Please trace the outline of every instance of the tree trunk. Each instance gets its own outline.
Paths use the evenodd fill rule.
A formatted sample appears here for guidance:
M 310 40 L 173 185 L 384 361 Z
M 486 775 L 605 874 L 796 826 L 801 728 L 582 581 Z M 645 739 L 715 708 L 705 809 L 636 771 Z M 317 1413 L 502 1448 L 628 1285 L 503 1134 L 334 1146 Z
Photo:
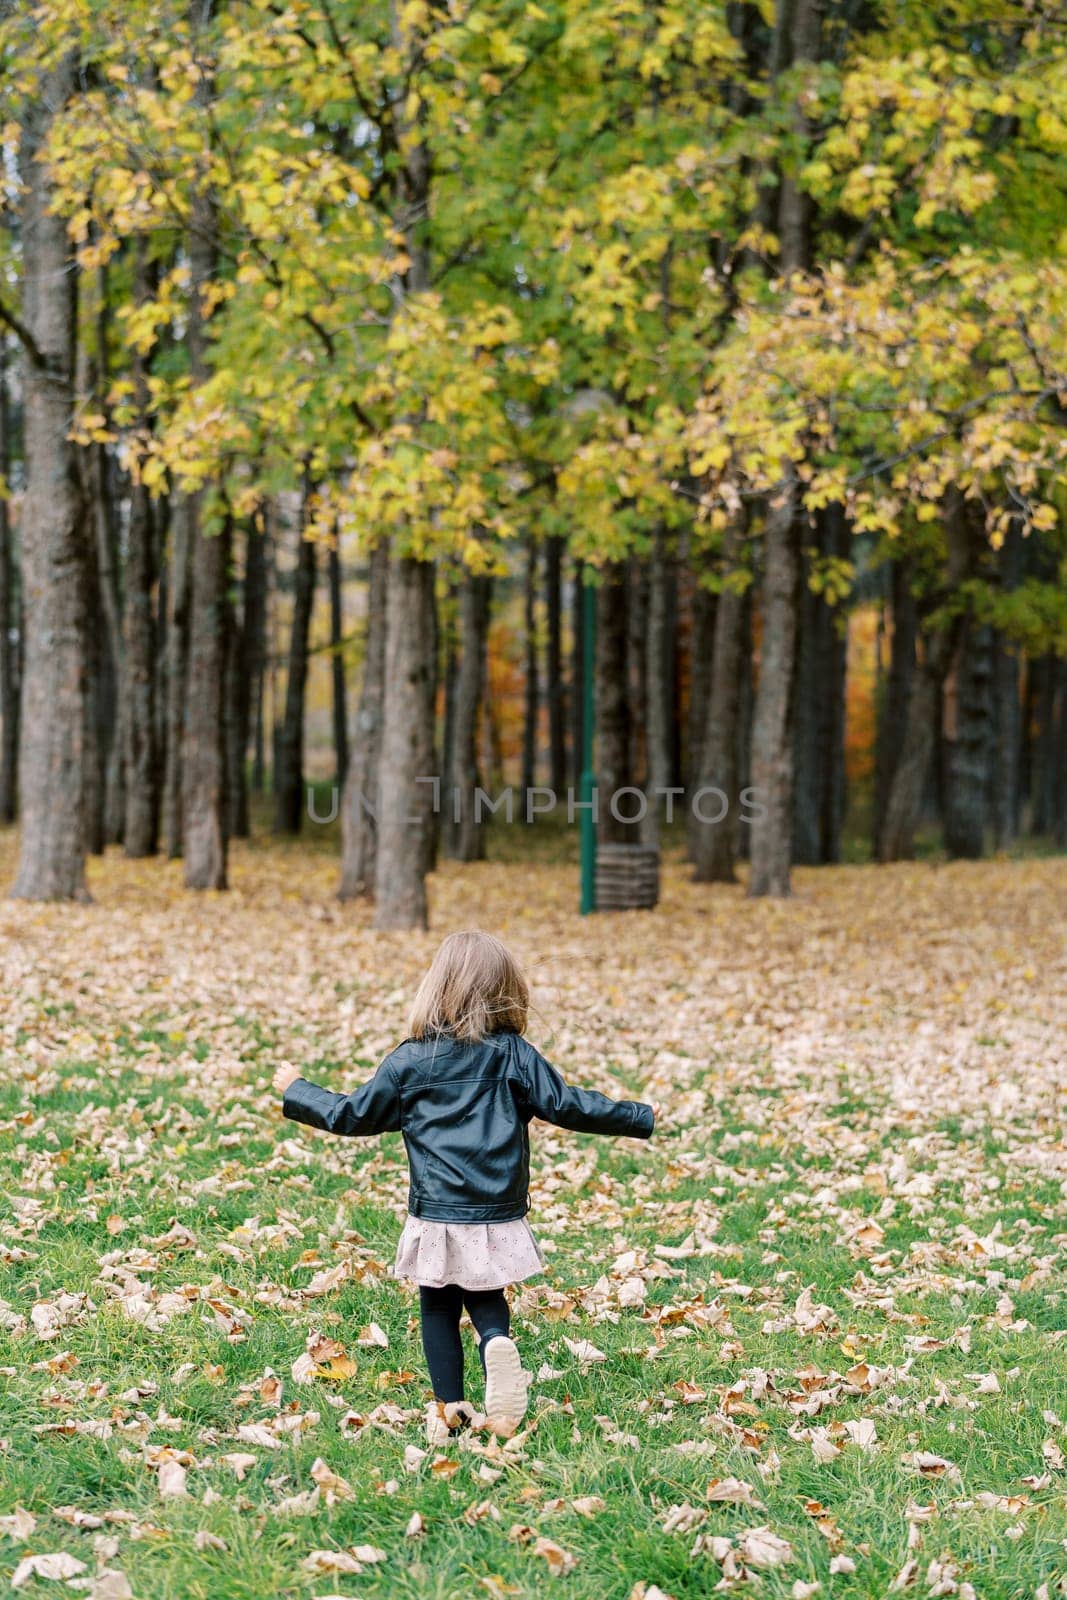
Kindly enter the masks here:
M 466 574 L 460 590 L 461 649 L 455 683 L 451 763 L 446 772 L 444 843 L 446 856 L 467 862 L 485 859 L 485 832 L 474 816 L 474 791 L 480 782 L 478 766 L 478 727 L 485 689 L 487 640 L 490 613 L 491 579 L 483 574 Z
M 422 774 L 437 778 L 438 782 L 432 785 L 425 784 L 419 787 L 428 794 L 423 815 L 423 827 L 421 835 L 421 870 L 424 877 L 437 869 L 439 838 L 439 781 L 442 767 L 436 741 L 436 715 L 438 680 L 438 661 L 440 636 L 436 598 L 436 571 L 430 574 L 428 604 L 425 609 L 427 634 L 426 639 L 427 668 L 429 677 L 425 698 L 423 738 L 424 746 Z
M 546 691 L 549 727 L 550 784 L 556 796 L 562 798 L 567 782 L 567 761 L 566 738 L 567 719 L 566 690 L 563 673 L 562 616 L 562 564 L 564 540 L 557 536 L 549 536 L 546 541 L 546 563 L 545 580 L 547 623 L 546 656 Z
M 349 760 L 345 673 L 343 646 L 344 629 L 342 577 L 339 544 L 339 533 L 335 532 L 334 540 L 328 551 L 328 581 L 330 604 L 330 631 L 333 731 L 336 766 L 336 780 L 339 787 L 344 785 Z
M 156 647 L 153 590 L 155 579 L 155 536 L 152 501 L 147 488 L 135 481 L 131 487 L 123 626 L 124 635 L 121 728 L 125 766 L 123 843 L 127 857 L 138 858 L 155 854 L 158 842 L 159 804 L 159 769 L 156 739 L 155 706 Z
M 701 764 L 690 800 L 690 836 L 695 882 L 735 882 L 735 847 L 740 786 L 739 773 L 742 643 L 745 595 L 728 581 L 717 599 L 706 725 L 700 739 Z M 740 529 L 732 525 L 727 533 L 723 554 L 724 575 L 729 579 L 736 569 L 740 544 Z M 723 803 L 714 795 L 699 800 L 699 816 L 693 812 L 692 800 L 702 788 L 714 788 L 723 794 L 728 811 L 715 822 Z
M 699 785 L 702 768 L 702 748 L 708 721 L 717 609 L 717 596 L 699 582 L 699 575 L 694 571 L 689 609 L 689 694 L 687 724 L 688 765 L 686 775 L 689 788 L 694 789 Z
M 106 844 L 105 816 L 109 737 L 114 710 L 111 658 L 106 632 L 98 626 L 89 630 L 86 642 L 87 686 L 87 715 L 84 804 L 86 848 L 91 855 L 102 855 Z M 97 553 L 94 543 L 90 542 L 86 565 L 86 618 L 100 619 L 103 609 Z M 91 527 L 96 515 L 94 504 L 95 492 L 82 460 L 83 484 L 87 518 Z
M 1037 835 L 1052 834 L 1055 809 L 1055 786 L 1057 767 L 1055 751 L 1057 662 L 1055 655 L 1047 654 L 1031 664 L 1033 687 L 1032 799 L 1031 822 L 1032 832 Z
M 683 768 L 684 752 L 681 687 L 681 653 L 679 647 L 679 566 L 677 558 L 672 558 L 668 566 L 666 589 L 666 617 L 665 624 L 667 643 L 666 679 L 668 743 L 670 761 L 669 782 L 673 787 L 682 788 L 684 784 Z
M 625 565 L 625 607 L 627 640 L 626 690 L 629 719 L 629 759 L 628 768 L 631 783 L 646 790 L 648 785 L 647 629 L 648 594 L 648 566 L 635 555 Z M 636 839 L 638 829 L 632 829 L 628 837 Z
M 193 540 L 188 668 L 182 751 L 182 798 L 184 881 L 187 888 L 224 890 L 227 886 L 227 827 L 225 705 L 227 592 L 232 526 L 228 510 L 218 530 L 210 531 L 203 523 L 200 495 L 195 495 L 189 506 Z
M 253 793 L 262 794 L 265 787 L 266 765 L 265 710 L 266 665 L 262 664 L 254 679 L 252 718 L 253 731 L 252 735 L 253 749 L 251 787 Z
M 1058 850 L 1067 849 L 1067 663 L 1062 658 L 1057 661 L 1057 675 L 1058 681 L 1055 750 L 1056 769 L 1055 804 L 1053 819 L 1053 837 Z
M 582 767 L 585 685 L 584 659 L 585 611 L 585 563 L 575 561 L 572 590 L 572 635 L 570 720 L 571 724 L 571 753 L 570 780 L 576 794 L 580 786 Z
M 1005 850 L 1015 843 L 1019 831 L 1021 775 L 1021 742 L 1020 661 L 1016 648 L 999 634 L 994 645 L 993 679 L 994 769 L 991 810 L 995 849 Z M 1022 535 L 1018 520 L 1012 519 L 1000 555 L 1000 581 L 1004 591 L 1011 592 L 1018 587 L 1022 571 Z
M 531 538 L 528 542 L 524 589 L 524 610 L 525 682 L 522 767 L 521 782 L 524 797 L 536 785 L 537 773 L 538 720 L 540 699 L 536 615 L 536 605 L 538 566 L 538 554 L 536 542 Z
M 367 607 L 367 628 L 362 679 L 353 733 L 351 755 L 342 798 L 342 870 L 338 893 L 341 900 L 373 896 L 376 873 L 379 797 L 379 768 L 382 730 L 386 639 L 386 600 L 389 548 L 383 541 L 371 551 Z
M 160 777 L 160 826 L 162 830 L 162 809 L 167 757 L 167 678 L 169 590 L 169 555 L 172 515 L 172 501 L 170 495 L 162 495 L 153 504 L 154 544 L 153 548 L 154 564 L 158 579 L 154 610 L 156 649 L 154 668 L 155 731 L 158 770 Z
M 780 489 L 778 503 L 768 510 L 764 532 L 764 571 L 761 592 L 761 635 L 759 673 L 752 732 L 752 784 L 759 813 L 751 826 L 749 896 L 787 896 L 790 892 L 790 859 L 792 843 L 793 765 L 793 730 L 799 573 L 799 547 L 795 477 L 791 467 Z
M 223 889 L 227 887 L 227 846 L 225 720 L 226 596 L 231 528 L 228 511 L 219 530 L 206 527 L 204 490 L 186 496 L 185 512 L 189 547 L 188 650 L 181 745 L 181 827 L 185 885 L 194 889 Z M 202 191 L 194 193 L 189 244 L 190 272 L 189 348 L 190 374 L 194 386 L 208 378 L 207 345 L 203 297 L 215 270 L 216 211 L 210 198 Z
M 21 226 L 24 282 L 24 322 L 34 348 L 28 352 L 25 379 L 25 444 L 27 478 L 21 528 L 23 592 L 27 596 L 19 780 L 21 827 L 20 854 L 13 894 L 37 900 L 87 899 L 85 875 L 85 821 L 87 685 L 87 585 L 90 531 L 78 471 L 77 447 L 68 438 L 74 407 L 75 279 L 64 218 L 51 209 L 53 195 L 47 167 L 38 157 L 52 118 L 64 105 L 75 81 L 70 57 L 44 76 L 25 119 L 19 153 L 24 195 Z
M 304 808 L 303 754 L 309 634 L 316 578 L 316 544 L 303 533 L 307 523 L 309 489 L 306 486 L 294 577 L 293 607 L 284 716 L 276 741 L 274 786 L 275 800 L 274 833 L 300 833 Z
M 796 697 L 795 673 L 799 594 L 800 509 L 795 471 L 790 464 L 778 489 L 779 503 L 768 509 L 764 537 L 764 576 L 762 588 L 760 669 L 752 732 L 752 781 L 760 811 L 753 822 L 749 838 L 751 866 L 748 889 L 749 896 L 787 896 L 790 892 L 794 786 L 793 721 Z M 809 264 L 812 206 L 796 171 L 811 134 L 800 96 L 792 104 L 793 152 L 782 172 L 778 198 L 778 228 L 782 274 L 805 270 Z M 789 65 L 815 62 L 820 55 L 820 0 L 778 0 L 772 77 Z
M 19 688 L 15 642 L 18 610 L 15 586 L 15 565 L 8 499 L 0 496 L 0 823 L 9 824 L 15 820 L 16 810 L 19 703 Z M 8 354 L 6 332 L 0 332 L 0 476 L 9 488 L 11 479 L 11 435 L 10 404 L 7 377 Z
M 928 657 L 917 672 L 912 685 L 900 754 L 894 774 L 879 846 L 879 860 L 883 862 L 912 858 L 914 854 L 914 837 L 922 806 L 935 735 L 935 718 L 941 686 L 937 646 L 928 641 Z
M 646 619 L 645 692 L 646 708 L 647 780 L 649 789 L 648 836 L 650 842 L 658 842 L 659 828 L 666 804 L 665 797 L 655 792 L 671 787 L 674 764 L 673 736 L 674 674 L 674 646 L 671 597 L 673 577 L 673 560 L 668 550 L 666 532 L 658 529 L 650 561 Z
M 914 673 L 908 701 L 900 752 L 893 774 L 878 849 L 878 860 L 885 862 L 911 858 L 929 772 L 944 678 L 956 650 L 963 621 L 959 614 L 937 632 L 920 631 L 924 647 L 922 662 Z M 957 490 L 946 496 L 945 521 L 947 548 L 947 568 L 944 589 L 949 596 L 956 594 L 969 569 L 971 556 L 968 512 Z
M 990 758 L 992 742 L 992 629 L 968 619 L 962 630 L 956 674 L 955 716 L 948 732 L 947 789 L 945 815 L 945 845 L 951 856 L 972 859 L 981 858 L 984 848 L 990 786 Z
M 847 617 L 834 618 L 827 642 L 828 659 L 827 668 L 828 690 L 825 721 L 825 731 L 828 750 L 825 762 L 821 817 L 821 855 L 824 863 L 835 864 L 841 860 L 841 841 L 847 801 L 845 748 L 848 651 Z
M 821 830 L 824 748 L 824 699 L 828 686 L 824 679 L 825 659 L 825 633 L 828 609 L 821 597 L 811 589 L 810 558 L 803 548 L 800 554 L 800 577 L 794 725 L 794 784 L 792 860 L 805 866 L 822 864 Z
M 375 926 L 383 931 L 427 927 L 425 873 L 429 839 L 434 825 L 432 784 L 419 779 L 433 779 L 434 603 L 434 570 L 432 564 L 406 556 L 391 556 L 387 572 L 385 674 L 380 774 Z
M 597 837 L 604 843 L 637 842 L 636 828 L 611 814 L 612 797 L 631 784 L 630 707 L 628 703 L 627 594 L 624 564 L 612 563 L 604 566 L 597 591 L 595 669 L 595 736 L 598 801 Z M 633 796 L 622 797 L 618 808 L 624 817 L 633 815 L 637 806 Z
M 803 864 L 820 865 L 838 860 L 843 803 L 843 756 L 846 637 L 838 625 L 838 610 L 811 587 L 809 557 L 802 557 L 794 751 L 795 785 L 793 860 Z M 833 503 L 816 514 L 817 556 L 842 558 L 846 552 L 848 535 L 842 506 Z
M 124 823 L 123 698 L 122 694 L 123 612 L 119 573 L 118 533 L 115 508 L 117 496 L 111 456 L 102 441 L 89 444 L 89 496 L 95 533 L 97 581 L 105 626 L 100 635 L 101 691 L 100 753 L 102 765 L 103 836 L 107 843 L 121 843 Z M 109 273 L 105 262 L 97 274 L 96 351 L 92 369 L 95 404 L 101 415 L 107 418 L 109 381 L 108 360 L 110 305 Z
M 812 214 L 812 201 L 800 181 L 797 170 L 811 134 L 804 103 L 799 95 L 793 102 L 791 118 L 794 150 L 788 165 L 782 173 L 778 201 L 778 229 L 781 266 L 784 273 L 806 269 L 809 263 Z M 772 78 L 789 66 L 817 62 L 821 52 L 821 13 L 823 0 L 777 0 L 775 58 L 772 62 Z
M 459 597 L 460 583 L 452 577 L 447 583 L 446 602 L 449 624 L 442 629 L 443 649 L 443 728 L 441 769 L 444 781 L 448 782 L 454 766 L 455 752 L 455 705 L 460 649 L 459 634 L 462 624 L 459 614 L 460 606 Z M 446 818 L 450 815 L 450 807 L 444 806 Z
M 741 628 L 741 657 L 737 757 L 739 792 L 743 794 L 752 784 L 752 752 L 755 699 L 754 626 L 754 596 L 750 587 L 744 597 Z M 751 822 L 742 819 L 739 812 L 738 824 L 735 830 L 735 851 L 738 858 L 746 861 L 750 858 Z
M 434 565 L 398 551 L 390 551 L 386 576 L 386 634 L 375 897 L 375 926 L 380 929 L 408 929 L 427 926 L 426 876 L 436 848 L 434 733 L 437 645 Z M 424 101 L 409 115 L 407 104 L 397 106 L 393 124 L 401 156 L 394 168 L 395 221 L 405 245 L 407 265 L 394 286 L 398 298 L 430 290 L 430 221 L 431 153 L 425 138 L 426 114 Z M 389 0 L 391 44 L 408 71 L 414 74 L 419 49 L 399 0 Z
M 157 534 L 155 510 L 149 490 L 135 477 L 131 484 L 122 629 L 123 634 L 120 700 L 120 723 L 124 776 L 124 814 L 122 834 L 126 857 L 138 859 L 155 854 L 158 847 L 160 778 L 156 699 L 158 647 L 155 602 Z M 144 240 L 137 242 L 134 269 L 134 302 L 142 306 L 154 291 L 157 275 L 147 261 Z M 145 358 L 135 351 L 131 359 L 133 388 L 142 428 L 147 428 L 149 411 L 148 373 Z
M 259 566 L 258 585 L 258 601 L 254 630 L 249 629 L 249 648 L 252 652 L 253 696 L 252 714 L 253 728 L 253 758 L 251 784 L 253 793 L 262 794 L 265 784 L 266 762 L 265 719 L 265 694 L 268 671 L 268 627 L 271 592 L 272 527 L 269 501 L 258 522 L 259 539 L 256 548 L 256 558 Z
M 262 764 L 262 704 L 266 657 L 266 633 L 268 590 L 268 532 L 266 518 L 256 518 L 250 526 L 247 539 L 242 621 L 242 640 L 245 682 L 244 696 L 240 708 L 242 715 L 239 731 L 238 804 L 235 815 L 235 831 L 239 837 L 248 837 L 251 828 L 246 770 L 251 724 L 255 717 L 256 757 Z
M 881 859 L 882 839 L 890 790 L 903 745 L 909 701 L 916 669 L 916 648 L 918 632 L 917 612 L 911 585 L 911 566 L 904 560 L 894 560 L 889 567 L 892 622 L 889 669 L 883 702 L 879 708 L 876 749 L 875 854 Z
M 189 612 L 191 583 L 192 525 L 194 510 L 188 497 L 182 496 L 173 510 L 170 527 L 170 545 L 167 590 L 165 663 L 165 756 L 162 819 L 164 846 L 168 858 L 175 859 L 182 855 L 183 835 L 182 802 L 182 752 L 189 649 Z
M 242 610 L 240 624 L 231 613 L 229 622 L 227 747 L 228 830 L 231 837 L 248 838 L 250 831 L 247 773 L 246 769 L 254 693 L 261 678 L 264 641 L 266 568 L 264 535 L 255 519 L 246 528 Z
M 225 628 L 229 608 L 227 593 L 232 526 L 228 507 L 217 530 L 208 529 L 205 517 L 205 492 L 189 495 L 190 579 L 188 677 L 182 744 L 182 821 L 185 886 L 194 889 L 225 889 L 227 885 L 226 716 L 225 682 L 227 647 Z M 190 292 L 187 336 L 190 382 L 195 390 L 210 377 L 206 298 L 216 271 L 218 224 L 214 196 L 202 181 L 194 186 L 190 209 L 188 244 Z M 210 20 L 214 0 L 192 0 L 193 28 L 201 28 Z M 209 76 L 201 65 L 196 90 L 197 101 L 205 108 L 213 91 Z
M 1037 686 L 1035 674 L 1036 662 L 1028 658 L 1023 664 L 1023 683 L 1020 722 L 1020 760 L 1019 783 L 1020 828 L 1022 832 L 1032 831 L 1032 807 L 1034 787 L 1034 739 L 1037 698 Z

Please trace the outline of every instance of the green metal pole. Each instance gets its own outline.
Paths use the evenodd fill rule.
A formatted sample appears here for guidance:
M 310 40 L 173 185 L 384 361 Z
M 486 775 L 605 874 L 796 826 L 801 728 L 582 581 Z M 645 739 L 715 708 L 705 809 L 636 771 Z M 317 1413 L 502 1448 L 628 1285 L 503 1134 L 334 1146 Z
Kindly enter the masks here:
M 593 755 L 594 750 L 596 590 L 590 582 L 583 587 L 583 662 L 582 768 L 579 786 L 579 798 L 582 803 L 590 802 L 596 782 Z M 591 808 L 587 804 L 580 814 L 581 885 L 580 894 L 580 910 L 583 916 L 596 910 L 595 874 L 596 854 L 596 831 Z

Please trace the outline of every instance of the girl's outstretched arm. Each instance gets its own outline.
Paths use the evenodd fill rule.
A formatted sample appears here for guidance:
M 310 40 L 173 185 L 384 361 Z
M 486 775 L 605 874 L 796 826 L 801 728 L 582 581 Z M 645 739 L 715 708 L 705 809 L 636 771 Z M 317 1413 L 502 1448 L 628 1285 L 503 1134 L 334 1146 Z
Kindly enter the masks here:
M 336 1093 L 306 1080 L 289 1067 L 280 1067 L 274 1075 L 274 1086 L 283 1096 L 283 1113 L 286 1117 L 335 1134 L 348 1137 L 369 1136 L 399 1130 L 401 1126 L 401 1109 L 399 1088 L 388 1057 L 368 1082 L 349 1094 Z
M 528 1109 L 533 1115 L 568 1130 L 608 1135 L 647 1138 L 653 1133 L 655 1121 L 653 1107 L 641 1102 L 612 1100 L 597 1091 L 577 1088 L 568 1084 L 554 1067 L 525 1040 L 521 1040 L 519 1050 Z

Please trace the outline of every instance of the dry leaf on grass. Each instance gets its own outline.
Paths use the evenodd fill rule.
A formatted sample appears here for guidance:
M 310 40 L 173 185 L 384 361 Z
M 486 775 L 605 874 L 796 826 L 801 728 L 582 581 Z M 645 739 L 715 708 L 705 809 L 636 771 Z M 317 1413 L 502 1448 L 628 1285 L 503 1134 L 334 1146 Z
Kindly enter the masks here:
M 358 1346 L 366 1348 L 387 1348 L 389 1343 L 388 1337 L 378 1324 L 372 1322 L 362 1330 L 356 1342 Z
M 713 1479 L 709 1482 L 705 1497 L 710 1501 L 748 1505 L 762 1509 L 762 1505 L 758 1498 L 752 1485 L 734 1477 L 723 1479 Z
M 584 1339 L 573 1341 L 565 1336 L 563 1342 L 567 1349 L 581 1365 L 587 1365 L 605 1362 L 607 1358 L 606 1354 L 589 1341 Z
M 792 1547 L 787 1540 L 777 1535 L 767 1527 L 761 1526 L 740 1534 L 737 1541 L 739 1550 L 747 1565 L 758 1568 L 772 1568 L 788 1563 L 793 1557 Z
M 198 1529 L 194 1538 L 194 1545 L 197 1550 L 213 1550 L 224 1552 L 229 1548 L 226 1541 L 219 1536 L 206 1529 Z
M 910 1467 L 924 1476 L 959 1481 L 960 1475 L 958 1467 L 947 1459 L 927 1451 L 920 1450 L 906 1453 L 901 1457 L 903 1465 Z
M 184 1498 L 188 1496 L 186 1468 L 178 1461 L 173 1459 L 161 1461 L 157 1475 L 158 1492 L 161 1498 Z
M 90 1590 L 90 1600 L 134 1600 L 134 1592 L 125 1573 L 118 1569 L 102 1568 L 97 1572 Z
M 706 1522 L 708 1514 L 704 1508 L 696 1507 L 688 1503 L 668 1507 L 662 1514 L 661 1521 L 665 1533 L 686 1536 Z
M 869 1418 L 845 1421 L 844 1426 L 851 1441 L 865 1451 L 873 1449 L 877 1441 L 876 1424 Z
M 313 1550 L 300 1563 L 304 1570 L 314 1574 L 321 1574 L 338 1572 L 359 1575 L 364 1571 L 365 1566 L 385 1561 L 388 1557 L 385 1551 L 370 1545 L 358 1545 L 346 1550 Z
M 20 1560 L 11 1578 L 11 1588 L 20 1589 L 34 1576 L 56 1581 L 68 1581 L 87 1571 L 86 1563 L 64 1552 L 30 1555 Z
M 256 1445 L 273 1450 L 281 1447 L 281 1440 L 266 1424 L 256 1423 L 240 1425 L 236 1431 L 236 1437 L 242 1442 Z
M 542 1536 L 535 1539 L 532 1546 L 532 1553 L 543 1558 L 551 1574 L 556 1577 L 565 1576 L 577 1566 L 577 1557 L 565 1550 L 555 1542 Z
M 306 1571 L 316 1575 L 331 1573 L 346 1573 L 358 1575 L 364 1571 L 364 1567 L 351 1553 L 344 1551 L 316 1550 L 309 1553 L 299 1564 Z
M 10 1538 L 21 1541 L 28 1539 L 35 1529 L 37 1520 L 33 1513 L 17 1504 L 11 1514 L 0 1517 L 0 1531 Z
M 314 1482 L 322 1494 L 325 1504 L 329 1507 L 339 1501 L 353 1498 L 354 1492 L 349 1482 L 332 1470 L 322 1458 L 316 1458 L 311 1466 L 310 1473 Z

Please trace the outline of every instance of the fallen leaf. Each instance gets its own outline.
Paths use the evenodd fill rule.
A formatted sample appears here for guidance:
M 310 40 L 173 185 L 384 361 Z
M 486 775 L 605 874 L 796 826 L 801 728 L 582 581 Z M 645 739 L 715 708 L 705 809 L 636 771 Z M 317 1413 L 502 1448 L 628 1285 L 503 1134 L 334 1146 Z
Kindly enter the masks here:
M 762 1509 L 762 1505 L 758 1498 L 752 1485 L 734 1477 L 723 1479 L 713 1479 L 709 1482 L 705 1496 L 709 1501 L 734 1503 L 752 1506 Z
M 793 1550 L 788 1541 L 772 1532 L 769 1528 L 761 1526 L 740 1534 L 737 1541 L 741 1555 L 748 1565 L 758 1568 L 772 1568 L 788 1563 L 793 1557 Z
M 847 1420 L 844 1425 L 851 1441 L 866 1451 L 872 1449 L 877 1441 L 876 1425 L 871 1419 Z
M 158 1491 L 161 1498 L 185 1498 L 188 1494 L 186 1483 L 187 1476 L 185 1467 L 177 1460 L 171 1459 L 162 1461 L 158 1469 L 157 1480 Z
M 565 1336 L 563 1342 L 568 1350 L 581 1365 L 588 1365 L 603 1362 L 607 1360 L 606 1354 L 589 1341 L 584 1339 L 573 1341 Z
M 86 1571 L 86 1563 L 77 1559 L 65 1552 L 36 1554 L 25 1557 L 17 1564 L 11 1579 L 11 1588 L 20 1589 L 32 1577 L 39 1577 L 55 1581 L 67 1581 L 78 1576 Z
M 542 1557 L 545 1561 L 549 1571 L 553 1576 L 565 1576 L 577 1566 L 577 1557 L 566 1551 L 555 1542 L 544 1537 L 537 1537 L 532 1546 L 533 1554 Z

